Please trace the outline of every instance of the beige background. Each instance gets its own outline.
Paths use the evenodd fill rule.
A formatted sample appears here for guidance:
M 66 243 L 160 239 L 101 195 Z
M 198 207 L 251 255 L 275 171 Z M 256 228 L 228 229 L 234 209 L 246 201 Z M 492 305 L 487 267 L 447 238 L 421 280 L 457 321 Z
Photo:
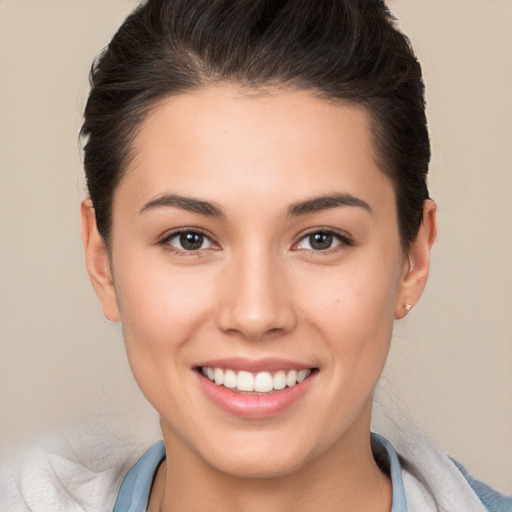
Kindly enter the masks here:
M 438 444 L 467 465 L 471 472 L 502 490 L 512 492 L 512 123 L 512 0 L 389 0 L 390 6 L 413 41 L 425 69 L 434 157 L 431 169 L 431 191 L 439 205 L 440 232 L 432 266 L 431 280 L 424 298 L 407 319 L 397 324 L 394 347 L 383 381 Z M 154 433 L 155 419 L 132 382 L 124 357 L 119 327 L 104 320 L 85 273 L 79 236 L 78 207 L 84 191 L 77 137 L 87 86 L 86 76 L 91 61 L 136 2 L 132 0 L 0 0 L 0 413 L 0 440 L 11 444 L 64 418 L 106 411 L 137 422 Z

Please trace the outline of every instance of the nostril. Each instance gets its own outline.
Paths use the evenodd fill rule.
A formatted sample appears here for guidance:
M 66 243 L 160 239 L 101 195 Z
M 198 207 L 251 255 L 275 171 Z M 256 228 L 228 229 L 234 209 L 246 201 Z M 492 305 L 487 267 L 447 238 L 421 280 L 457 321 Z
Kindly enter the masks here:
M 217 316 L 217 324 L 222 332 L 232 334 L 238 333 L 248 340 L 257 341 L 290 332 L 296 324 L 296 316 L 289 304 L 267 304 L 263 306 L 256 304 L 249 305 L 245 304 L 236 303 L 231 305 L 225 304 L 219 310 Z

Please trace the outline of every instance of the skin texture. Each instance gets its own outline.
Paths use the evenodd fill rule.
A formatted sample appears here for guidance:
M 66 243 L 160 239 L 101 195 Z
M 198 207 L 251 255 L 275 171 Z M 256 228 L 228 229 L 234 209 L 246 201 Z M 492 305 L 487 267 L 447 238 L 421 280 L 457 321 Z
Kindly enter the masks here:
M 136 156 L 115 192 L 110 256 L 97 231 L 90 199 L 82 204 L 83 236 L 88 271 L 107 318 L 121 322 L 130 366 L 142 391 L 159 413 L 169 459 L 159 470 L 149 506 L 154 510 L 347 510 L 391 510 L 391 487 L 372 459 L 369 441 L 372 393 L 388 354 L 394 320 L 406 316 L 405 304 L 417 304 L 428 276 L 429 257 L 436 230 L 434 203 L 427 200 L 419 236 L 405 255 L 400 245 L 393 187 L 376 163 L 368 117 L 364 109 L 328 103 L 307 92 L 279 91 L 247 95 L 224 85 L 169 98 L 160 104 L 143 124 L 136 140 Z M 290 360 L 317 370 L 302 397 L 281 413 L 257 420 L 238 417 L 217 406 L 203 393 L 196 368 L 201 361 L 235 357 L 256 361 L 269 357 Z M 347 193 L 370 206 L 344 205 L 290 216 L 290 206 L 315 197 Z M 175 206 L 144 207 L 169 193 L 210 202 L 223 214 L 206 215 Z M 186 252 L 172 233 L 187 227 L 207 234 L 201 249 Z M 311 231 L 340 233 L 328 250 L 313 250 L 308 236 Z

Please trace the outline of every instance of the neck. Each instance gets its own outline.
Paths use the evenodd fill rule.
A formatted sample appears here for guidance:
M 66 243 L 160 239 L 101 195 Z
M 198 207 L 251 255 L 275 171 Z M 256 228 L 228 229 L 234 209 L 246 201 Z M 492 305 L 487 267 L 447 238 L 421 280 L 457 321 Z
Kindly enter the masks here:
M 169 458 L 161 465 L 153 487 L 149 511 L 176 512 L 191 510 L 258 512 L 262 510 L 269 512 L 311 512 L 321 510 L 343 512 L 362 510 L 369 512 L 389 512 L 391 508 L 392 493 L 390 479 L 380 471 L 372 455 L 370 444 L 369 426 L 362 434 L 360 429 L 348 432 L 341 440 L 320 456 L 290 474 L 271 478 L 242 478 L 222 472 L 208 464 L 172 435 L 164 430 L 164 437 Z

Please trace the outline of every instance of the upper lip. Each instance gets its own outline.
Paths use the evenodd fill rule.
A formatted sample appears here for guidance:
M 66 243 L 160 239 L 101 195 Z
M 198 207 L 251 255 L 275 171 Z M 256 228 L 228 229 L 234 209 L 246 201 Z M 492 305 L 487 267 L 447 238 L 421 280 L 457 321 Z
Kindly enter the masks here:
M 266 371 L 293 370 L 298 370 L 314 368 L 312 365 L 290 360 L 275 358 L 249 359 L 243 358 L 222 358 L 220 359 L 215 359 L 202 361 L 195 365 L 195 367 L 204 367 L 228 369 L 239 371 L 245 371 L 255 373 Z

